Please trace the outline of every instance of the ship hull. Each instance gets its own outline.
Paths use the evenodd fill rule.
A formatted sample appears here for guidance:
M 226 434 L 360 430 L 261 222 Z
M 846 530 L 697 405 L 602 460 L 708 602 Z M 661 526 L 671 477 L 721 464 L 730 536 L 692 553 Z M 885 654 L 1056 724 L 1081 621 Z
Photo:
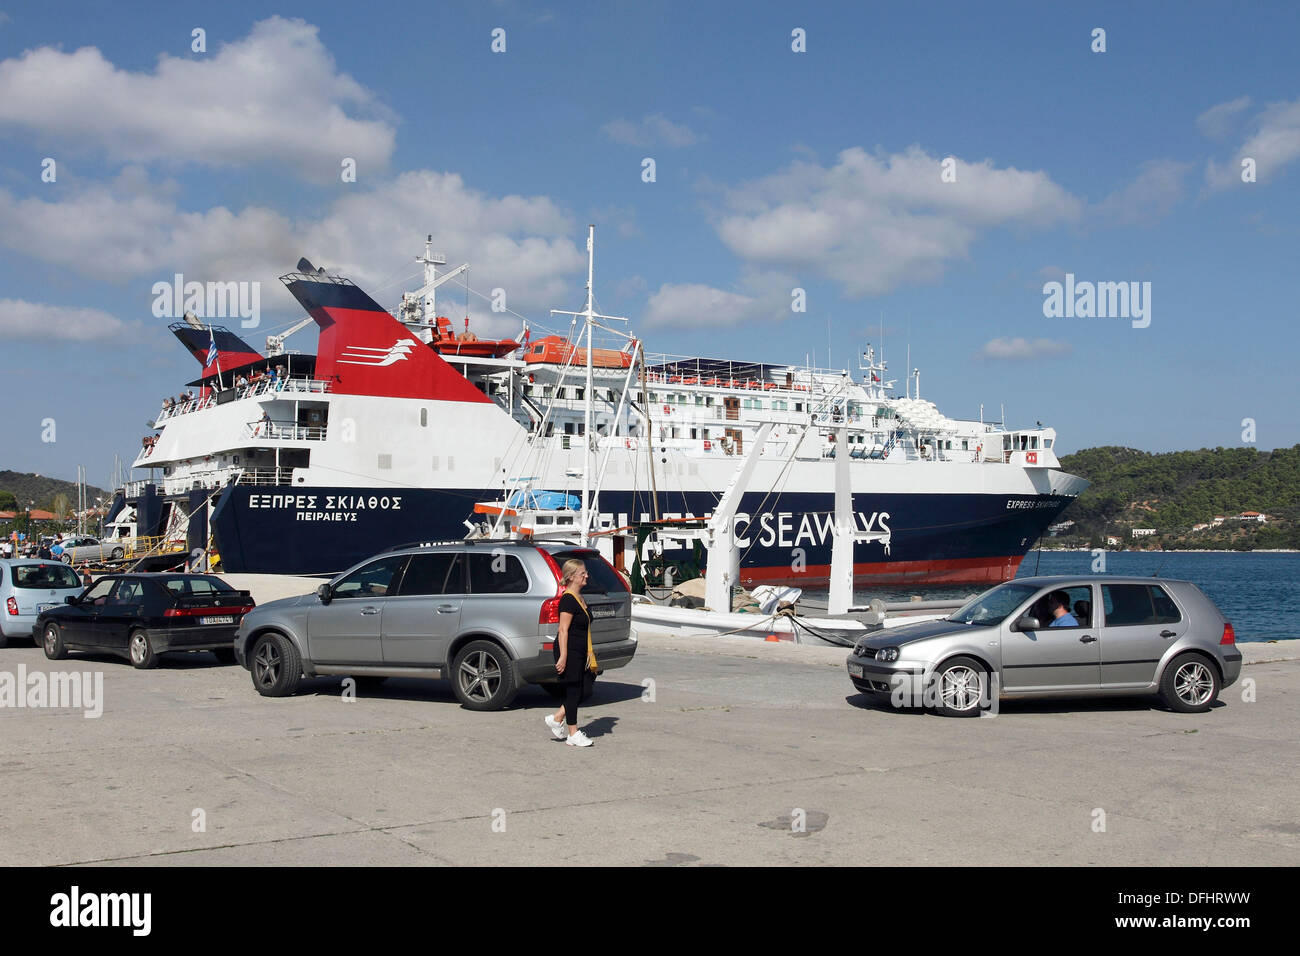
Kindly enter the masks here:
M 224 571 L 242 573 L 333 574 L 387 548 L 413 541 L 463 539 L 476 502 L 493 497 L 489 489 L 292 488 L 233 485 L 222 492 L 211 522 Z M 854 546 L 855 581 L 860 584 L 991 584 L 1013 577 L 1025 553 L 1074 497 L 1059 495 L 858 493 L 852 497 L 858 530 L 875 536 Z M 791 583 L 814 587 L 824 585 L 829 575 L 833 494 L 787 492 L 775 503 L 759 492 L 744 496 L 737 517 L 742 584 Z M 650 517 L 653 510 L 647 493 L 604 491 L 599 499 L 603 527 L 622 527 Z M 717 499 L 708 491 L 673 495 L 674 512 L 659 511 L 663 518 L 709 515 Z

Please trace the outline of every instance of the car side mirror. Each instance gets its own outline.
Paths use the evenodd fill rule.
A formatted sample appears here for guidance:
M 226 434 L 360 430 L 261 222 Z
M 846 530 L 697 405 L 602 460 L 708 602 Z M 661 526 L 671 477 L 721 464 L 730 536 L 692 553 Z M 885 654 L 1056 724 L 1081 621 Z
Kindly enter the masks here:
M 328 583 L 323 583 L 317 588 L 316 593 L 318 598 L 322 604 L 327 605 L 332 601 L 332 592 Z
M 1027 615 L 1021 617 L 1015 624 L 1014 629 L 1020 631 L 1029 631 L 1041 629 L 1041 623 L 1038 618 Z
M 76 596 L 66 596 L 65 599 L 65 604 L 76 606 L 79 602 L 79 598 Z

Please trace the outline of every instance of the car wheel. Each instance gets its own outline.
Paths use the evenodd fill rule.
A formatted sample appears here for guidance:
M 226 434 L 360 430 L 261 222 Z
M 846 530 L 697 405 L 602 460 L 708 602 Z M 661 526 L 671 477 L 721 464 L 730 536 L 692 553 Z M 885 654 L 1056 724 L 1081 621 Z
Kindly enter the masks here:
M 112 550 L 110 557 L 114 560 L 118 560 L 124 558 L 124 551 L 122 547 L 117 547 Z
M 256 689 L 261 695 L 270 697 L 287 696 L 295 692 L 302 675 L 301 659 L 296 647 L 290 639 L 280 633 L 270 633 L 262 636 L 254 644 L 251 656 L 251 676 Z
M 42 645 L 47 658 L 53 660 L 62 660 L 68 656 L 67 651 L 62 639 L 60 627 L 54 623 L 48 623 L 44 629 Z
M 237 659 L 233 648 L 219 648 L 212 651 L 218 662 L 223 665 L 231 665 L 236 663 Z
M 990 677 L 983 664 L 969 657 L 958 657 L 944 663 L 934 675 L 933 695 L 935 710 L 944 716 L 955 717 L 974 717 L 979 715 L 983 706 L 989 699 Z
M 61 561 L 66 565 L 72 566 L 73 562 L 72 554 L 65 552 L 61 557 Z
M 451 676 L 455 695 L 462 705 L 471 710 L 487 711 L 505 708 L 514 698 L 518 689 L 513 663 L 509 656 L 499 645 L 487 640 L 475 640 L 464 646 L 456 655 L 452 665 Z
M 129 659 L 132 665 L 138 669 L 150 669 L 157 665 L 158 659 L 153 649 L 152 644 L 147 632 L 138 630 L 131 633 L 128 644 Z
M 1220 679 L 1214 666 L 1205 658 L 1198 654 L 1187 653 L 1175 658 L 1167 667 L 1161 679 L 1160 695 L 1164 703 L 1172 710 L 1183 713 L 1205 712 L 1214 704 L 1220 689 Z

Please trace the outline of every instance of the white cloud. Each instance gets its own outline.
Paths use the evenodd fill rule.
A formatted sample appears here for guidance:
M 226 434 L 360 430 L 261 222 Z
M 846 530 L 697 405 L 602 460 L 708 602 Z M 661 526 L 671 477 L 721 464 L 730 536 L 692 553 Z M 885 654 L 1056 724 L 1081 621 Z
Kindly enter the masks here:
M 1074 347 L 1066 341 L 1042 338 L 1031 341 L 1022 337 L 1015 338 L 997 338 L 988 342 L 976 353 L 975 357 L 983 360 L 1006 361 L 1036 360 L 1070 354 Z
M 646 327 L 678 326 L 683 327 L 702 327 L 720 325 L 736 325 L 754 316 L 759 307 L 758 301 L 752 297 L 722 290 L 703 284 L 665 284 L 649 298 L 642 321 Z
M 292 270 L 300 255 L 352 278 L 383 305 L 394 306 L 400 294 L 419 285 L 415 256 L 423 251 L 425 232 L 434 235 L 436 250 L 449 256 L 448 269 L 468 260 L 470 286 L 486 294 L 499 287 L 506 290 L 506 306 L 517 311 L 543 310 L 581 299 L 585 255 L 574 242 L 576 231 L 571 219 L 547 197 L 490 196 L 467 186 L 459 175 L 423 170 L 408 172 L 363 191 L 344 194 L 315 219 L 294 220 L 271 208 L 251 206 L 235 211 L 220 206 L 197 212 L 182 210 L 167 189 L 151 188 L 130 168 L 115 183 L 90 186 L 61 201 L 15 197 L 0 188 L 0 244 L 84 276 L 113 282 L 170 280 L 176 271 L 195 281 L 262 281 L 262 309 L 297 311 L 289 296 L 279 294 L 278 276 Z M 457 279 L 441 288 L 439 298 L 456 297 Z M 408 278 L 382 288 L 377 283 Z M 411 223 L 408 231 L 393 227 L 400 223 Z
M 116 161 L 184 163 L 236 166 L 267 161 L 284 165 L 313 180 L 338 180 L 343 156 L 356 159 L 361 177 L 384 169 L 394 148 L 395 132 L 386 112 L 364 86 L 339 71 L 312 24 L 276 16 L 256 23 L 247 37 L 221 46 L 216 52 L 197 59 L 161 55 L 153 72 L 132 72 L 115 67 L 96 47 L 84 47 L 69 54 L 47 45 L 0 62 L 0 124 L 30 129 L 42 142 L 56 143 L 71 150 L 100 148 Z
M 109 313 L 95 308 L 68 307 L 7 298 L 0 300 L 0 339 L 47 343 L 53 340 L 82 341 L 117 338 L 133 327 Z
M 680 148 L 694 145 L 701 137 L 684 124 L 674 123 L 661 114 L 648 114 L 639 121 L 632 121 L 622 118 L 613 120 L 602 127 L 602 132 L 611 140 L 622 145 L 641 147 L 663 146 L 670 148 Z
M 950 261 L 966 256 L 981 230 L 1002 226 L 1041 227 L 1078 218 L 1083 204 L 1040 172 L 995 168 L 989 159 L 979 163 L 958 162 L 956 183 L 940 181 L 940 160 L 914 146 L 903 153 L 871 155 L 859 147 L 842 151 L 833 167 L 798 161 L 781 172 L 726 192 L 727 209 L 715 223 L 720 237 L 735 254 L 754 265 L 824 276 L 838 282 L 848 297 L 882 294 L 903 283 L 936 280 Z
M 1253 120 L 1251 126 L 1254 131 L 1228 162 L 1221 164 L 1211 161 L 1206 164 L 1206 183 L 1213 188 L 1224 188 L 1241 184 L 1242 160 L 1248 158 L 1255 160 L 1258 183 L 1267 182 L 1300 157 L 1300 99 L 1293 101 L 1270 104 Z
M 1145 162 L 1135 179 L 1125 186 L 1106 197 L 1097 207 L 1097 211 L 1103 218 L 1125 224 L 1152 224 L 1169 213 L 1173 206 L 1184 197 L 1184 180 L 1193 164 L 1164 159 Z
M 1196 123 L 1202 134 L 1212 139 L 1219 140 L 1226 138 L 1235 124 L 1236 116 L 1251 105 L 1251 98 L 1244 95 L 1233 100 L 1218 104 L 1208 109 L 1197 117 Z

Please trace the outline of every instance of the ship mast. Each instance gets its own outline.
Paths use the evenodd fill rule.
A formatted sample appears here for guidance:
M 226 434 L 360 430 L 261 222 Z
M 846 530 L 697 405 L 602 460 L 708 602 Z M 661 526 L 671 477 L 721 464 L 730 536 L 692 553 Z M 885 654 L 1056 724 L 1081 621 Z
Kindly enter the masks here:
M 594 311 L 594 225 L 589 225 L 587 248 L 589 255 L 586 305 L 582 312 L 577 313 L 560 310 L 551 310 L 552 315 L 582 316 L 585 320 L 586 346 L 586 381 L 584 419 L 584 454 L 581 545 L 585 547 L 589 544 L 591 517 L 594 510 L 593 503 L 589 501 L 593 450 L 592 408 L 594 400 L 593 389 L 593 359 L 592 340 L 593 328 L 598 325 L 597 320 L 627 322 L 627 318 L 602 315 Z

